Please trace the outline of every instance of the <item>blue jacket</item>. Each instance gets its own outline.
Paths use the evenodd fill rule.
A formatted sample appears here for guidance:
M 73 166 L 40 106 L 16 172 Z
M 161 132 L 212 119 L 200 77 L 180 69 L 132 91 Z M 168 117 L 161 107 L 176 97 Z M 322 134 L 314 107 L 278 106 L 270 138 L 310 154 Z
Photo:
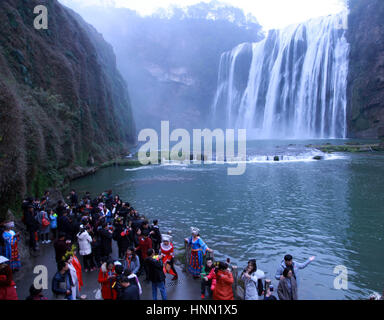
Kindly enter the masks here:
M 136 254 L 136 259 L 131 261 L 130 266 L 131 272 L 135 274 L 137 274 L 140 268 L 140 261 L 138 256 Z M 128 263 L 126 259 L 125 259 L 123 263 L 124 270 L 128 268 Z
M 72 280 L 69 271 L 68 271 L 63 274 L 59 272 L 56 273 L 52 280 L 52 290 L 54 294 L 59 295 L 64 295 L 65 297 L 67 290 L 71 290 L 72 284 Z
M 53 229 L 56 229 L 57 227 L 57 217 L 58 217 L 55 213 L 54 215 L 50 215 L 49 218 L 51 222 L 50 226 L 52 230 Z

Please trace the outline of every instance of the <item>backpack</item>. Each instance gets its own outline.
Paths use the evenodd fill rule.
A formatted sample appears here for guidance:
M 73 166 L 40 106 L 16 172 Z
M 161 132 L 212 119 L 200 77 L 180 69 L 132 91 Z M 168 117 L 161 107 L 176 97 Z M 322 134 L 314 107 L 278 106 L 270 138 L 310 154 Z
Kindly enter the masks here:
M 50 225 L 50 221 L 45 217 L 46 214 L 45 211 L 42 219 L 42 226 L 44 227 L 48 227 Z

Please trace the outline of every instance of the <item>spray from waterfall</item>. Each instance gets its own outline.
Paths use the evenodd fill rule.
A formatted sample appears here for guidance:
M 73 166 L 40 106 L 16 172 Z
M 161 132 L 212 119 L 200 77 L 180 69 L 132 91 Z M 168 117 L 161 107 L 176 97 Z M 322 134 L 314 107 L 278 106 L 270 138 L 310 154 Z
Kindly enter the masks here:
M 347 138 L 346 109 L 347 101 L 346 94 L 347 84 L 349 45 L 346 38 L 348 11 L 339 14 L 311 20 L 298 25 L 293 25 L 281 30 L 270 31 L 267 38 L 258 43 L 239 45 L 231 51 L 224 53 L 221 57 L 217 91 L 211 112 L 212 125 L 216 127 L 231 128 L 245 128 L 257 138 Z

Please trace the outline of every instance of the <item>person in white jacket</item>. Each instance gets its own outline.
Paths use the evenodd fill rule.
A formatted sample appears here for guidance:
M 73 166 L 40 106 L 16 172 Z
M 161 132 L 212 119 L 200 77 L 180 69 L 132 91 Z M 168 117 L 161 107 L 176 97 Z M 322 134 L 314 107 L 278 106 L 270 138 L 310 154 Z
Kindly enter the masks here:
M 265 278 L 265 274 L 261 269 L 257 269 L 256 260 L 253 259 L 248 262 L 247 268 L 242 272 L 241 278 L 244 282 L 244 300 L 259 300 L 259 297 L 261 297 L 262 290 L 262 282 L 261 280 Z
M 78 242 L 79 246 L 79 252 L 81 256 L 83 256 L 84 271 L 87 272 L 96 270 L 96 266 L 93 257 L 92 248 L 91 243 L 92 245 L 92 238 L 89 234 L 87 229 L 85 229 L 81 224 L 80 228 L 80 232 L 77 235 Z
M 71 293 L 72 291 L 72 300 L 76 300 L 77 296 L 78 296 L 79 288 L 77 273 L 75 268 L 72 264 L 73 257 L 70 257 L 67 261 L 70 275 L 72 280 Z

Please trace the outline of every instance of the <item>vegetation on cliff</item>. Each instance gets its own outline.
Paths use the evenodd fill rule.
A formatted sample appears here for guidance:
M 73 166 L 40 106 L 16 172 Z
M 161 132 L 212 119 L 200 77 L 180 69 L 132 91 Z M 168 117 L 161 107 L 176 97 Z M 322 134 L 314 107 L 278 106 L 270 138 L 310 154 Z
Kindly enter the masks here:
M 115 57 L 111 46 L 107 44 L 94 28 L 87 24 L 74 12 L 62 6 L 55 0 L 45 1 L 49 14 L 49 26 L 47 30 L 35 30 L 33 22 L 36 16 L 33 12 L 35 6 L 41 4 L 40 1 L 10 0 L 1 0 L 0 5 L 0 18 L 2 25 L 0 32 L 0 217 L 4 215 L 10 204 L 16 203 L 25 194 L 37 196 L 47 187 L 62 181 L 65 177 L 65 170 L 74 166 L 85 166 L 89 163 L 101 163 L 117 157 L 127 151 L 130 145 L 135 143 L 135 128 L 131 111 L 131 105 L 126 86 L 116 67 Z
M 380 0 L 349 0 L 348 5 L 350 10 L 349 23 L 348 40 L 350 44 L 350 59 L 348 85 L 348 97 L 349 115 L 348 113 L 349 133 L 349 137 L 370 138 L 379 138 L 384 137 L 384 28 L 383 24 L 384 14 L 384 1 Z
M 67 1 L 63 3 L 68 3 L 88 21 L 98 29 L 113 46 L 116 51 L 118 65 L 129 86 L 137 125 L 141 128 L 151 128 L 158 129 L 161 120 L 169 120 L 171 127 L 191 129 L 205 127 L 210 114 L 210 109 L 216 91 L 218 74 L 221 54 L 244 42 L 257 42 L 264 38 L 261 27 L 254 17 L 245 15 L 242 10 L 218 1 L 204 2 L 183 8 L 175 6 L 165 9 L 161 9 L 151 16 L 141 16 L 134 11 L 124 8 L 98 7 L 81 7 L 81 1 Z

